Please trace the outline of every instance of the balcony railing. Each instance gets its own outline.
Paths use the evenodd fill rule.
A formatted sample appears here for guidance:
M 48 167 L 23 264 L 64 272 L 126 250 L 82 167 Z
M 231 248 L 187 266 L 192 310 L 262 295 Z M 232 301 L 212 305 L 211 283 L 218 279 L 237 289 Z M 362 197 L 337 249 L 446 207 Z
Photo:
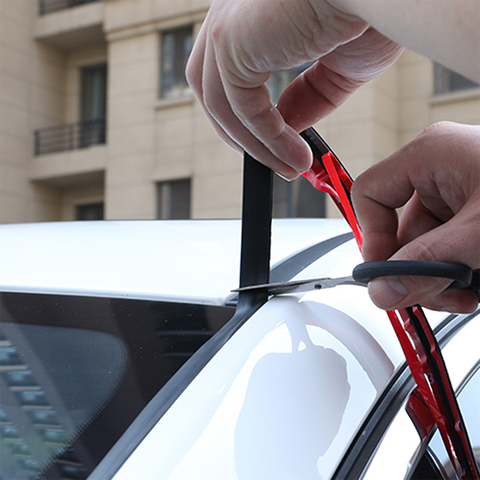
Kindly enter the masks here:
M 61 10 L 89 3 L 101 1 L 102 0 L 39 0 L 40 15 L 42 15 Z
M 99 119 L 95 120 L 91 120 L 40 129 L 34 132 L 35 138 L 35 156 L 71 150 L 91 147 L 92 146 L 105 144 L 106 136 L 106 124 L 105 119 Z

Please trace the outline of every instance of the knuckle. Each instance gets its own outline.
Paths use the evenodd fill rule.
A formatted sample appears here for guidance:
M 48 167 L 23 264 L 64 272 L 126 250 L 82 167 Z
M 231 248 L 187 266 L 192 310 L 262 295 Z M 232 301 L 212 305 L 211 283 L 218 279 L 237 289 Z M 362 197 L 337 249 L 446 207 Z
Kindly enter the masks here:
M 364 193 L 366 186 L 368 186 L 369 182 L 369 175 L 368 170 L 359 175 L 355 180 L 352 186 L 351 194 L 352 194 L 353 199 L 359 199 Z
M 448 136 L 455 135 L 457 128 L 457 124 L 453 122 L 449 121 L 440 121 L 426 127 L 418 137 L 425 137 L 430 138 L 436 141 L 440 138 Z
M 228 30 L 226 27 L 226 23 L 225 18 L 216 15 L 209 18 L 208 30 L 208 34 L 210 38 L 214 44 L 219 44 L 223 42 L 224 35 Z
M 429 244 L 420 238 L 417 238 L 410 246 L 407 252 L 405 252 L 409 260 L 432 261 L 440 261 L 437 254 L 432 248 Z
M 200 76 L 195 65 L 194 64 L 193 58 L 191 57 L 188 62 L 186 67 L 185 72 L 186 79 L 189 85 L 193 88 L 198 88 L 200 81 Z
M 212 97 L 211 95 L 205 95 L 203 100 L 204 102 L 204 106 L 206 110 L 213 118 L 217 119 L 218 115 L 217 114 L 217 108 L 216 103 Z

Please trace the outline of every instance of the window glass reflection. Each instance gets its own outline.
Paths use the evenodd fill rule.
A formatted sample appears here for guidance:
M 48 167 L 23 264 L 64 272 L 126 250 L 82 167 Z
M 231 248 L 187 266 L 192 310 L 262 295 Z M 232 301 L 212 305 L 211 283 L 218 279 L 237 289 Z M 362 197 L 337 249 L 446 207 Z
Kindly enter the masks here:
M 0 443 L 0 480 L 60 480 L 85 480 L 152 399 L 182 366 L 212 337 L 225 325 L 235 311 L 233 307 L 157 302 L 137 300 L 66 296 L 1 293 L 0 298 Z
M 69 441 L 78 435 L 79 430 L 86 427 L 93 416 L 116 387 L 123 374 L 126 361 L 126 351 L 121 341 L 108 334 L 83 330 L 46 326 L 2 324 L 4 346 L 0 350 L 0 402 L 2 407 L 0 411 L 0 454 L 1 478 L 24 480 L 44 469 L 53 459 L 64 451 Z

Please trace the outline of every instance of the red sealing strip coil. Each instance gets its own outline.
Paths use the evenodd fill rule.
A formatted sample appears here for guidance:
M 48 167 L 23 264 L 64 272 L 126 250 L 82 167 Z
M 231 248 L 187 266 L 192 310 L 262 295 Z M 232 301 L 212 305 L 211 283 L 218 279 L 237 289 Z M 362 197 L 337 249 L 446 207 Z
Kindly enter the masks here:
M 421 308 L 417 306 L 412 308 L 403 309 L 398 312 L 388 311 L 387 313 L 401 346 L 410 369 L 424 403 L 430 412 L 440 432 L 453 466 L 457 469 L 457 473 L 462 480 L 480 480 L 480 476 L 466 430 L 439 346 Z M 315 188 L 329 194 L 352 229 L 359 248 L 362 249 L 362 233 L 354 212 L 350 197 L 353 181 L 339 160 L 314 129 L 309 129 L 301 134 L 311 147 L 314 154 L 314 161 L 311 169 L 303 175 Z

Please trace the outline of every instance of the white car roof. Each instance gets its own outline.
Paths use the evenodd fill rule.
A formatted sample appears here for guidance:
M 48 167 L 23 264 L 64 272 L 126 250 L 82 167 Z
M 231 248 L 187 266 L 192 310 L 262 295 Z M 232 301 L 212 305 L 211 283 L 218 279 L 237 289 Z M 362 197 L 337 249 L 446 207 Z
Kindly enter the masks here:
M 121 297 L 183 301 L 207 304 L 224 304 L 232 295 L 230 291 L 238 286 L 239 273 L 241 224 L 239 220 L 192 220 L 186 221 L 119 221 L 16 224 L 0 226 L 0 287 L 1 291 Z M 302 249 L 349 231 L 348 227 L 343 220 L 309 220 L 273 220 L 271 266 L 279 263 Z

